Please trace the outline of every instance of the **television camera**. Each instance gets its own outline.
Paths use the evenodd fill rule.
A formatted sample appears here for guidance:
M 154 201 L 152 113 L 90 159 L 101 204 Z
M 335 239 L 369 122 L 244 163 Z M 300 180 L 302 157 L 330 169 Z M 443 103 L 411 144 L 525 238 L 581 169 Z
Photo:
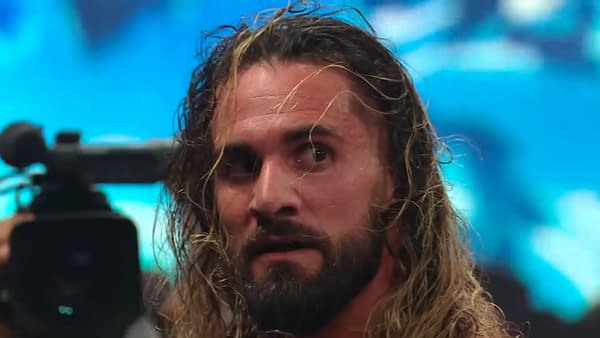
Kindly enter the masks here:
M 173 142 L 160 142 L 116 147 L 100 146 L 81 146 L 79 132 L 62 131 L 58 133 L 53 147 L 47 147 L 40 128 L 24 121 L 7 126 L 0 135 L 0 155 L 5 162 L 16 169 L 16 173 L 0 179 L 0 183 L 16 176 L 25 177 L 28 181 L 6 191 L 11 191 L 29 187 L 33 189 L 33 200 L 22 210 L 35 214 L 34 220 L 20 224 L 11 232 L 9 263 L 3 269 L 0 280 L 0 297 L 3 317 L 20 337 L 33 338 L 109 338 L 122 337 L 127 329 L 143 312 L 137 233 L 132 221 L 112 210 L 105 195 L 96 189 L 95 183 L 153 183 L 163 179 Z M 46 172 L 33 174 L 27 171 L 32 165 L 41 163 Z

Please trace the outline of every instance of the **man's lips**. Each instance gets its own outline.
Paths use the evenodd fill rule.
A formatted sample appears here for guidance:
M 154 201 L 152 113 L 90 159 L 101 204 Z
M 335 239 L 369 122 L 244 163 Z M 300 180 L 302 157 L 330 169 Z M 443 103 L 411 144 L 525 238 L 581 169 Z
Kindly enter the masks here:
M 250 249 L 250 257 L 255 257 L 266 254 L 277 253 L 282 253 L 305 249 L 318 249 L 318 245 L 313 241 L 306 238 L 289 236 L 269 236 L 259 239 L 253 244 Z

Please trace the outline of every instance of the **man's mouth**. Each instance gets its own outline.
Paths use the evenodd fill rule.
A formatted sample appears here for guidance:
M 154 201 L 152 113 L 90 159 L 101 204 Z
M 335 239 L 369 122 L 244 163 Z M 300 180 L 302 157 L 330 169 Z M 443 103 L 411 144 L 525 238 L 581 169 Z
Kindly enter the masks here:
M 274 242 L 266 243 L 260 247 L 257 253 L 260 255 L 261 254 L 277 252 L 283 252 L 296 250 L 303 249 L 309 249 L 315 247 L 309 244 L 309 243 L 297 241 L 291 241 L 289 242 Z
M 294 251 L 306 249 L 316 249 L 317 245 L 316 244 L 304 239 L 285 237 L 270 237 L 259 241 L 253 245 L 252 252 L 252 256 L 256 257 L 267 254 L 272 254 L 292 252 Z

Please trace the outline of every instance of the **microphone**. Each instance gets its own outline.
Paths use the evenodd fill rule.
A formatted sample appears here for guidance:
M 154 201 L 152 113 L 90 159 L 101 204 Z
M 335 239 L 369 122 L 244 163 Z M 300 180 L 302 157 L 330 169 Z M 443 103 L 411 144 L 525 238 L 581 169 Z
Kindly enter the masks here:
M 35 163 L 44 162 L 47 152 L 47 148 L 40 128 L 26 122 L 17 122 L 6 127 L 0 134 L 0 157 L 9 165 L 16 168 L 21 169 Z
M 164 179 L 169 158 L 175 149 L 175 141 L 169 140 L 153 141 L 141 144 L 116 146 L 80 146 L 80 134 L 76 132 L 62 132 L 57 135 L 55 145 L 51 148 L 47 147 L 40 128 L 26 122 L 17 122 L 6 127 L 0 134 L 0 156 L 8 165 L 21 169 L 35 163 L 40 163 L 44 164 L 48 173 L 62 177 L 82 176 L 88 183 L 152 183 Z

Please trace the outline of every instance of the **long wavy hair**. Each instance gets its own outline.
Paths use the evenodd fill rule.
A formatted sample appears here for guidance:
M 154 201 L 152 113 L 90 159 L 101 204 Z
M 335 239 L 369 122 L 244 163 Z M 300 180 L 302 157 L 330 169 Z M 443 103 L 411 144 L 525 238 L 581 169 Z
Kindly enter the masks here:
M 247 314 L 245 303 L 232 282 L 231 262 L 227 252 L 227 240 L 216 209 L 213 182 L 220 155 L 213 147 L 214 136 L 211 131 L 217 105 L 217 90 L 224 84 L 235 83 L 239 73 L 257 63 L 268 60 L 295 61 L 324 66 L 334 65 L 348 72 L 361 94 L 366 95 L 386 121 L 387 135 L 387 161 L 391 165 L 396 185 L 393 202 L 387 213 L 386 225 L 397 228 L 404 235 L 401 250 L 395 257 L 395 264 L 404 277 L 395 282 L 372 314 L 365 332 L 364 337 L 449 337 L 510 337 L 502 313 L 490 300 L 474 273 L 474 264 L 469 251 L 464 223 L 451 205 L 440 171 L 440 150 L 446 149 L 435 132 L 406 69 L 380 41 L 365 20 L 366 29 L 339 18 L 340 10 L 327 11 L 319 6 L 302 2 L 259 15 L 254 21 L 224 27 L 209 36 L 217 40 L 201 64 L 194 70 L 189 88 L 179 114 L 178 149 L 173 158 L 167 183 L 167 235 L 176 259 L 177 273 L 176 283 L 178 299 L 174 306 L 170 333 L 171 337 L 223 337 L 244 338 L 261 336 Z M 360 12 L 353 10 L 362 19 Z

